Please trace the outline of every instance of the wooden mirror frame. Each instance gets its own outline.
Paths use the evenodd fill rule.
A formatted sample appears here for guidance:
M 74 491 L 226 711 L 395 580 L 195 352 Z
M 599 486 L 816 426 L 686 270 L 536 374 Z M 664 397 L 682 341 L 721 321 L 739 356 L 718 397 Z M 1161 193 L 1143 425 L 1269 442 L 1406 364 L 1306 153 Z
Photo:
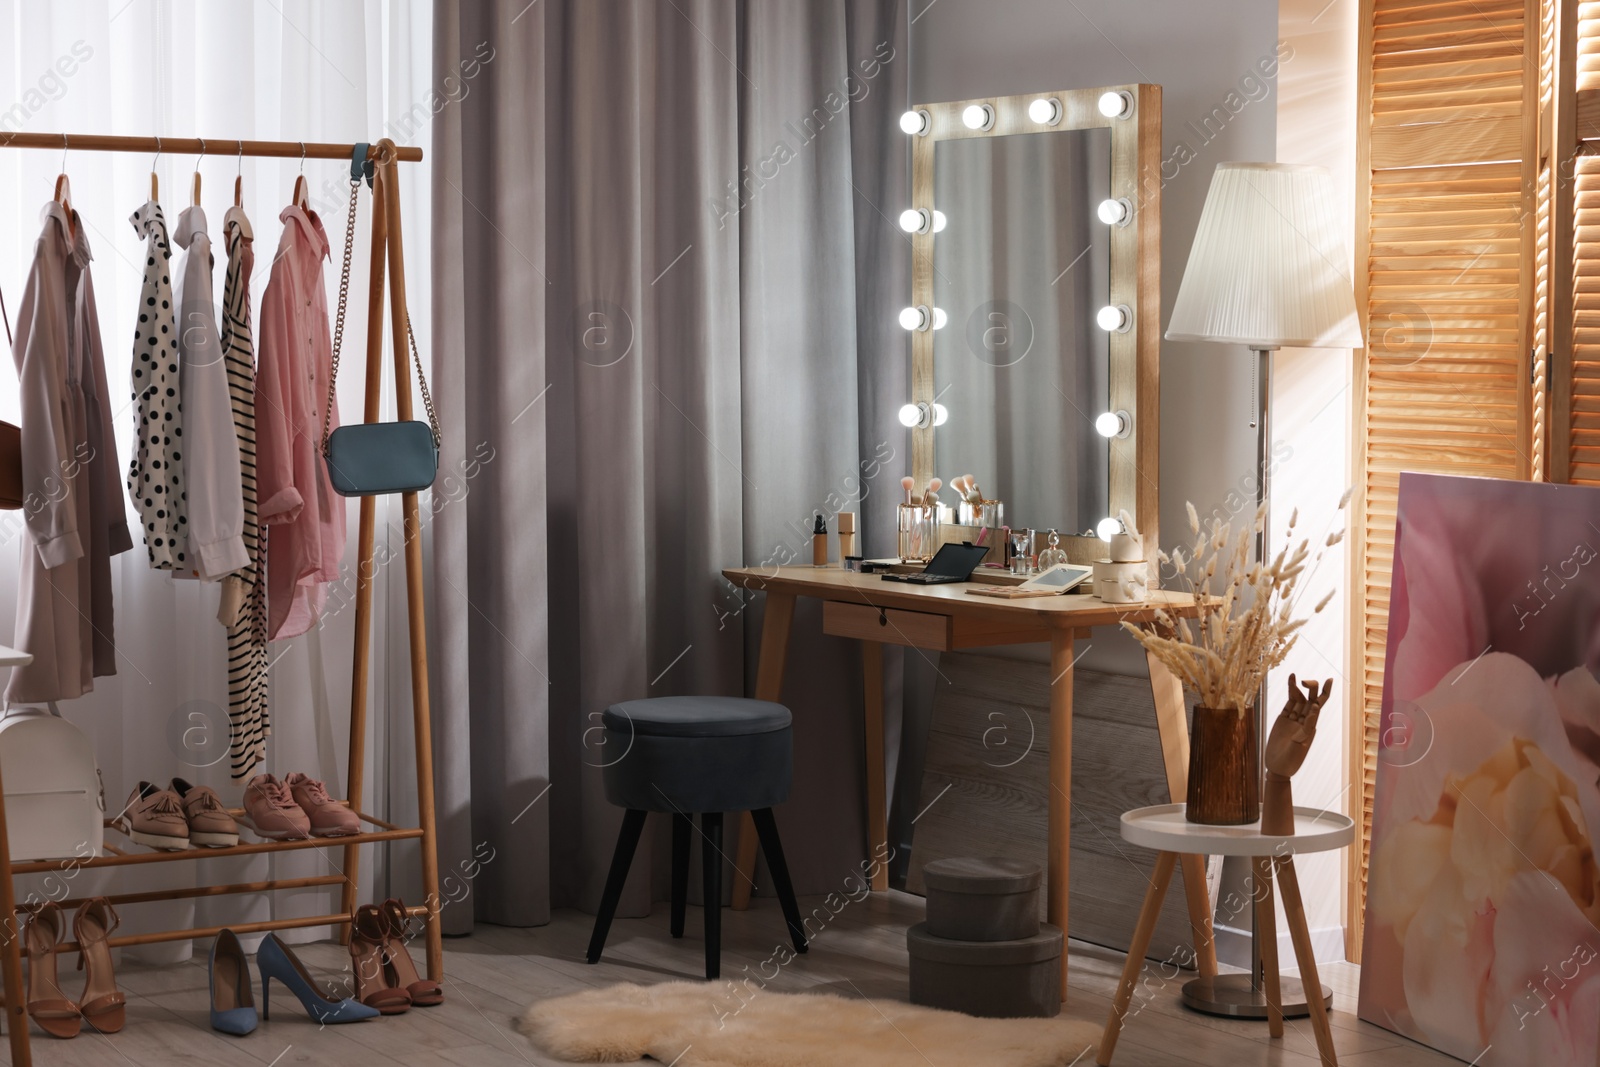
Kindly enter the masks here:
M 1133 310 L 1133 323 L 1128 332 L 1109 334 L 1109 410 L 1131 412 L 1134 422 L 1127 437 L 1109 439 L 1108 505 L 1110 517 L 1126 509 L 1147 539 L 1147 557 L 1153 560 L 1159 531 L 1159 374 L 1160 304 L 1161 86 L 1132 84 L 914 105 L 929 115 L 929 129 L 912 137 L 913 208 L 934 211 L 934 165 L 936 144 L 948 140 L 1109 128 L 1111 133 L 1111 197 L 1127 199 L 1135 207 L 1129 223 L 1111 226 L 1110 304 L 1125 304 Z M 934 330 L 911 331 L 912 403 L 934 404 Z M 912 306 L 934 307 L 934 232 L 913 235 Z M 913 429 L 913 475 L 919 488 L 935 475 L 933 426 Z M 1106 542 L 1074 532 L 1063 532 L 1063 546 L 1075 563 L 1104 557 Z M 1134 101 L 1131 115 L 1107 119 L 1097 107 L 1103 94 L 1128 93 Z M 1034 122 L 1028 115 L 1028 105 L 1039 98 L 1059 100 L 1062 114 L 1054 126 Z M 989 130 L 971 130 L 960 121 L 963 110 L 974 104 L 991 106 L 995 115 Z M 959 472 L 942 472 L 947 479 Z

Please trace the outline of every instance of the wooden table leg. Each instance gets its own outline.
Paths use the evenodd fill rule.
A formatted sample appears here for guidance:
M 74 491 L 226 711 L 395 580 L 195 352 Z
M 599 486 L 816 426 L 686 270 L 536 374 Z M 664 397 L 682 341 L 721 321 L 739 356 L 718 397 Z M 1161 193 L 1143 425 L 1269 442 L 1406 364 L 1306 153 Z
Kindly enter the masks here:
M 1324 1067 L 1337 1067 L 1337 1059 L 1332 1040 L 1327 1006 L 1322 995 L 1322 990 L 1292 857 L 1274 857 L 1278 884 L 1281 890 L 1284 908 L 1300 970 L 1300 980 L 1305 990 L 1318 1049 Z
M 883 645 L 877 642 L 861 641 L 865 695 L 864 710 L 868 858 L 889 855 L 884 848 L 887 838 L 887 808 L 883 693 Z M 872 863 L 871 889 L 879 892 L 888 890 L 888 868 L 885 862 Z
M 1272 863 L 1270 857 L 1254 857 L 1252 861 L 1254 881 L 1255 918 L 1268 1007 L 1269 1035 L 1274 1038 L 1281 1038 L 1283 1034 L 1282 1000 L 1280 986 L 1276 920 L 1273 899 Z
M 1068 929 L 1070 837 L 1071 831 L 1072 717 L 1074 634 L 1070 628 L 1058 628 L 1052 631 L 1051 654 L 1050 737 L 1050 778 L 1047 855 L 1047 920 L 1065 933 Z M 1062 1000 L 1067 998 L 1068 953 L 1065 940 L 1060 961 Z
M 10 1063 L 15 1067 L 31 1067 L 30 1038 L 25 1010 L 26 996 L 22 964 L 20 927 L 22 922 L 16 911 L 15 892 L 10 860 L 7 828 L 3 800 L 3 787 L 0 787 L 0 936 L 4 936 L 4 944 L 0 948 L 0 971 L 3 975 L 5 1000 L 5 1020 L 9 1029 Z
M 1179 803 L 1186 797 L 1189 756 L 1189 737 L 1186 708 L 1181 683 L 1153 654 L 1146 654 L 1170 801 Z M 1180 860 L 1199 973 L 1206 978 L 1217 975 L 1217 961 L 1212 919 L 1212 909 L 1205 873 L 1205 856 L 1185 854 Z
M 755 699 L 776 702 L 780 700 L 789 637 L 796 599 L 794 594 L 771 592 L 766 595 Z M 741 815 L 735 863 L 737 872 L 732 889 L 731 908 L 737 911 L 747 910 L 753 888 L 758 846 L 758 840 L 751 815 L 747 812 Z
M 1142 972 L 1148 950 L 1177 858 L 1176 853 L 1162 852 L 1158 854 L 1156 867 L 1139 916 L 1120 981 L 1098 1050 L 1096 1062 L 1102 1067 L 1110 1063 L 1135 987 Z

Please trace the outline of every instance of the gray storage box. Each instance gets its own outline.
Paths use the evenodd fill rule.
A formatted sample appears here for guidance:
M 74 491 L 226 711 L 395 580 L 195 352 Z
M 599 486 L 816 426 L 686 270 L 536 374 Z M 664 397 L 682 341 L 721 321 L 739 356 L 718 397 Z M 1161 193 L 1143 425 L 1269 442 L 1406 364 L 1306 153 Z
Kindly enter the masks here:
M 1043 873 L 1037 864 L 1001 859 L 949 858 L 929 862 L 923 869 L 926 898 L 926 927 L 934 937 L 963 941 L 1009 941 L 1034 937 L 1039 931 L 1039 896 Z
M 929 934 L 926 923 L 920 923 L 907 930 L 907 945 L 910 958 L 910 998 L 913 1003 L 987 1018 L 1054 1017 L 1060 1012 L 1061 994 L 1059 961 L 1064 947 L 1061 929 L 1044 923 L 1034 936 L 1016 940 L 979 942 L 950 940 Z

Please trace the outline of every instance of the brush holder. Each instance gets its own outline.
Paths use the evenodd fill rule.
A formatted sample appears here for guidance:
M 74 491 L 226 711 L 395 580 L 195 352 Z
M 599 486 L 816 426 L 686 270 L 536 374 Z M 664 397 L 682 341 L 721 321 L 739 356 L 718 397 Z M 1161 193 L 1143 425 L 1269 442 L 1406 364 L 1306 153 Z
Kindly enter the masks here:
M 940 546 L 940 510 L 938 505 L 900 504 L 898 508 L 898 554 L 904 563 L 927 563 Z
M 1004 525 L 1003 510 L 1003 503 L 995 500 L 984 500 L 975 505 L 963 499 L 957 505 L 957 521 L 963 525 L 997 528 Z

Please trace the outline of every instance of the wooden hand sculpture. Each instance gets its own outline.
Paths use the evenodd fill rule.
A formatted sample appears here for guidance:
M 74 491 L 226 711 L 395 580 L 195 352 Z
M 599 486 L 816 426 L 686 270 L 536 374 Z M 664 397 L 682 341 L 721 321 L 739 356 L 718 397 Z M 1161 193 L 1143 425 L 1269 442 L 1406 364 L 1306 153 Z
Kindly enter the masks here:
M 1332 678 L 1320 683 L 1299 683 L 1292 673 L 1289 679 L 1290 696 L 1283 711 L 1272 727 L 1265 750 L 1266 781 L 1263 796 L 1261 830 L 1266 835 L 1290 835 L 1294 833 L 1294 814 L 1290 779 L 1302 766 L 1314 738 L 1318 715 L 1331 694 Z

